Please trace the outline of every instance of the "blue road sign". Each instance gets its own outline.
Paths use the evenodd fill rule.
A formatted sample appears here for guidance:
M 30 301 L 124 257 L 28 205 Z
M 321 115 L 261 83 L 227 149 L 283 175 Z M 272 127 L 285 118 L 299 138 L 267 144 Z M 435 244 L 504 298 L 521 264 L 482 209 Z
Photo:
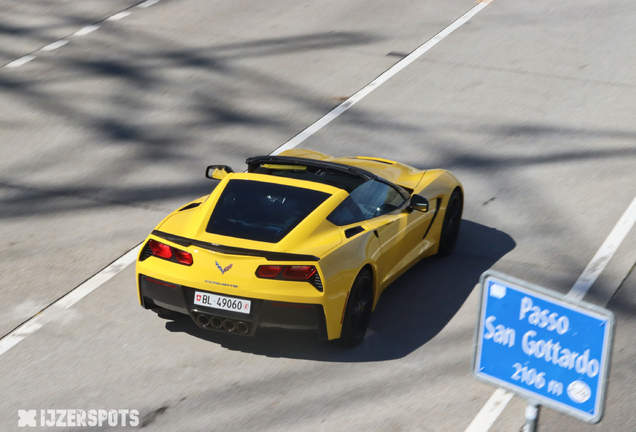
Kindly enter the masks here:
M 614 318 L 611 311 L 587 303 L 570 300 L 566 297 L 529 283 L 494 271 L 487 271 L 481 276 L 482 295 L 476 335 L 475 356 L 473 362 L 473 372 L 478 379 L 499 386 L 535 402 L 555 409 L 591 423 L 599 422 L 602 416 L 605 386 L 610 358 Z

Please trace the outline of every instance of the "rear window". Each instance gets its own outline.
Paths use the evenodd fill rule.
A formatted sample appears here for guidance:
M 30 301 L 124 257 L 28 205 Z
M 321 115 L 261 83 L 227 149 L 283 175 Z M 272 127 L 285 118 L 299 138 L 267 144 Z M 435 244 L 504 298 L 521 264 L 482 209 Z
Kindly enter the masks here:
M 208 233 L 270 243 L 277 243 L 330 196 L 329 194 L 309 189 L 277 184 L 244 180 L 231 180 L 224 189 L 214 209 L 206 229 Z

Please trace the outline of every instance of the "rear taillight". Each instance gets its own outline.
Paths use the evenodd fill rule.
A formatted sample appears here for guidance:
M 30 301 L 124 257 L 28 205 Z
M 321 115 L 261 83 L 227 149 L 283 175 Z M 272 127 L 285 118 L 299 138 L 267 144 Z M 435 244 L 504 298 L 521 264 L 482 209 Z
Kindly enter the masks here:
M 188 252 L 175 248 L 151 239 L 148 243 L 152 252 L 154 256 L 174 262 L 177 262 L 189 266 L 193 265 L 193 259 L 192 255 Z
M 297 281 L 305 281 L 310 283 L 318 290 L 322 292 L 323 290 L 322 282 L 315 266 L 311 265 L 292 265 L 288 266 L 282 265 L 262 265 L 257 268 L 256 275 L 257 277 L 271 279 Z
M 285 267 L 278 265 L 260 265 L 257 270 L 257 275 L 262 278 L 276 278 L 281 272 Z
M 316 267 L 311 265 L 294 265 L 290 266 L 274 265 L 262 265 L 258 267 L 256 274 L 258 277 L 265 278 L 275 278 L 280 279 L 304 281 L 308 280 L 317 273 Z
M 316 267 L 309 265 L 293 265 L 286 268 L 283 273 L 283 278 L 290 280 L 307 280 L 311 277 L 316 273 Z
M 149 240 L 149 244 L 153 254 L 154 255 L 161 258 L 168 259 L 172 258 L 172 252 L 170 246 L 164 244 L 154 240 Z
M 190 266 L 193 264 L 193 259 L 192 255 L 188 252 L 179 250 L 173 248 L 175 258 L 179 263 Z

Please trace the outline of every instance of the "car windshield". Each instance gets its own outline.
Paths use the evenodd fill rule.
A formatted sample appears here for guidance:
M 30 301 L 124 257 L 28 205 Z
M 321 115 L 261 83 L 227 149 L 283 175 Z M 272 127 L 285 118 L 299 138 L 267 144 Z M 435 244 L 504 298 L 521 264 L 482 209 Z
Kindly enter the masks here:
M 398 209 L 405 203 L 405 197 L 394 188 L 385 183 L 375 180 L 370 180 L 354 190 L 350 194 L 326 219 L 338 226 L 342 226 L 369 219 L 389 213 Z
M 264 242 L 277 243 L 330 196 L 329 194 L 309 189 L 271 183 L 243 180 L 231 180 L 224 189 L 215 207 L 206 229 L 208 233 Z

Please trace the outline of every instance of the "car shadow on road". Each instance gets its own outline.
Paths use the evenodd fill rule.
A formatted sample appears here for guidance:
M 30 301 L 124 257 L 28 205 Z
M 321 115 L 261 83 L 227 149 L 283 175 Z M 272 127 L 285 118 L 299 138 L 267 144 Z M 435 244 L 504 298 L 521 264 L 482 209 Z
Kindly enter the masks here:
M 254 337 L 243 337 L 200 329 L 188 316 L 165 324 L 170 332 L 184 332 L 196 337 L 218 344 L 228 349 L 266 356 L 336 362 L 357 362 L 390 360 L 403 357 L 422 346 L 436 336 L 450 321 L 468 297 L 477 283 L 481 274 L 514 248 L 516 244 L 510 236 L 498 230 L 463 219 L 459 239 L 454 253 L 444 258 L 435 256 L 422 260 L 393 283 L 383 294 L 374 313 L 364 342 L 359 346 L 351 349 L 342 347 L 336 343 L 318 341 L 317 333 L 272 329 L 258 329 Z

